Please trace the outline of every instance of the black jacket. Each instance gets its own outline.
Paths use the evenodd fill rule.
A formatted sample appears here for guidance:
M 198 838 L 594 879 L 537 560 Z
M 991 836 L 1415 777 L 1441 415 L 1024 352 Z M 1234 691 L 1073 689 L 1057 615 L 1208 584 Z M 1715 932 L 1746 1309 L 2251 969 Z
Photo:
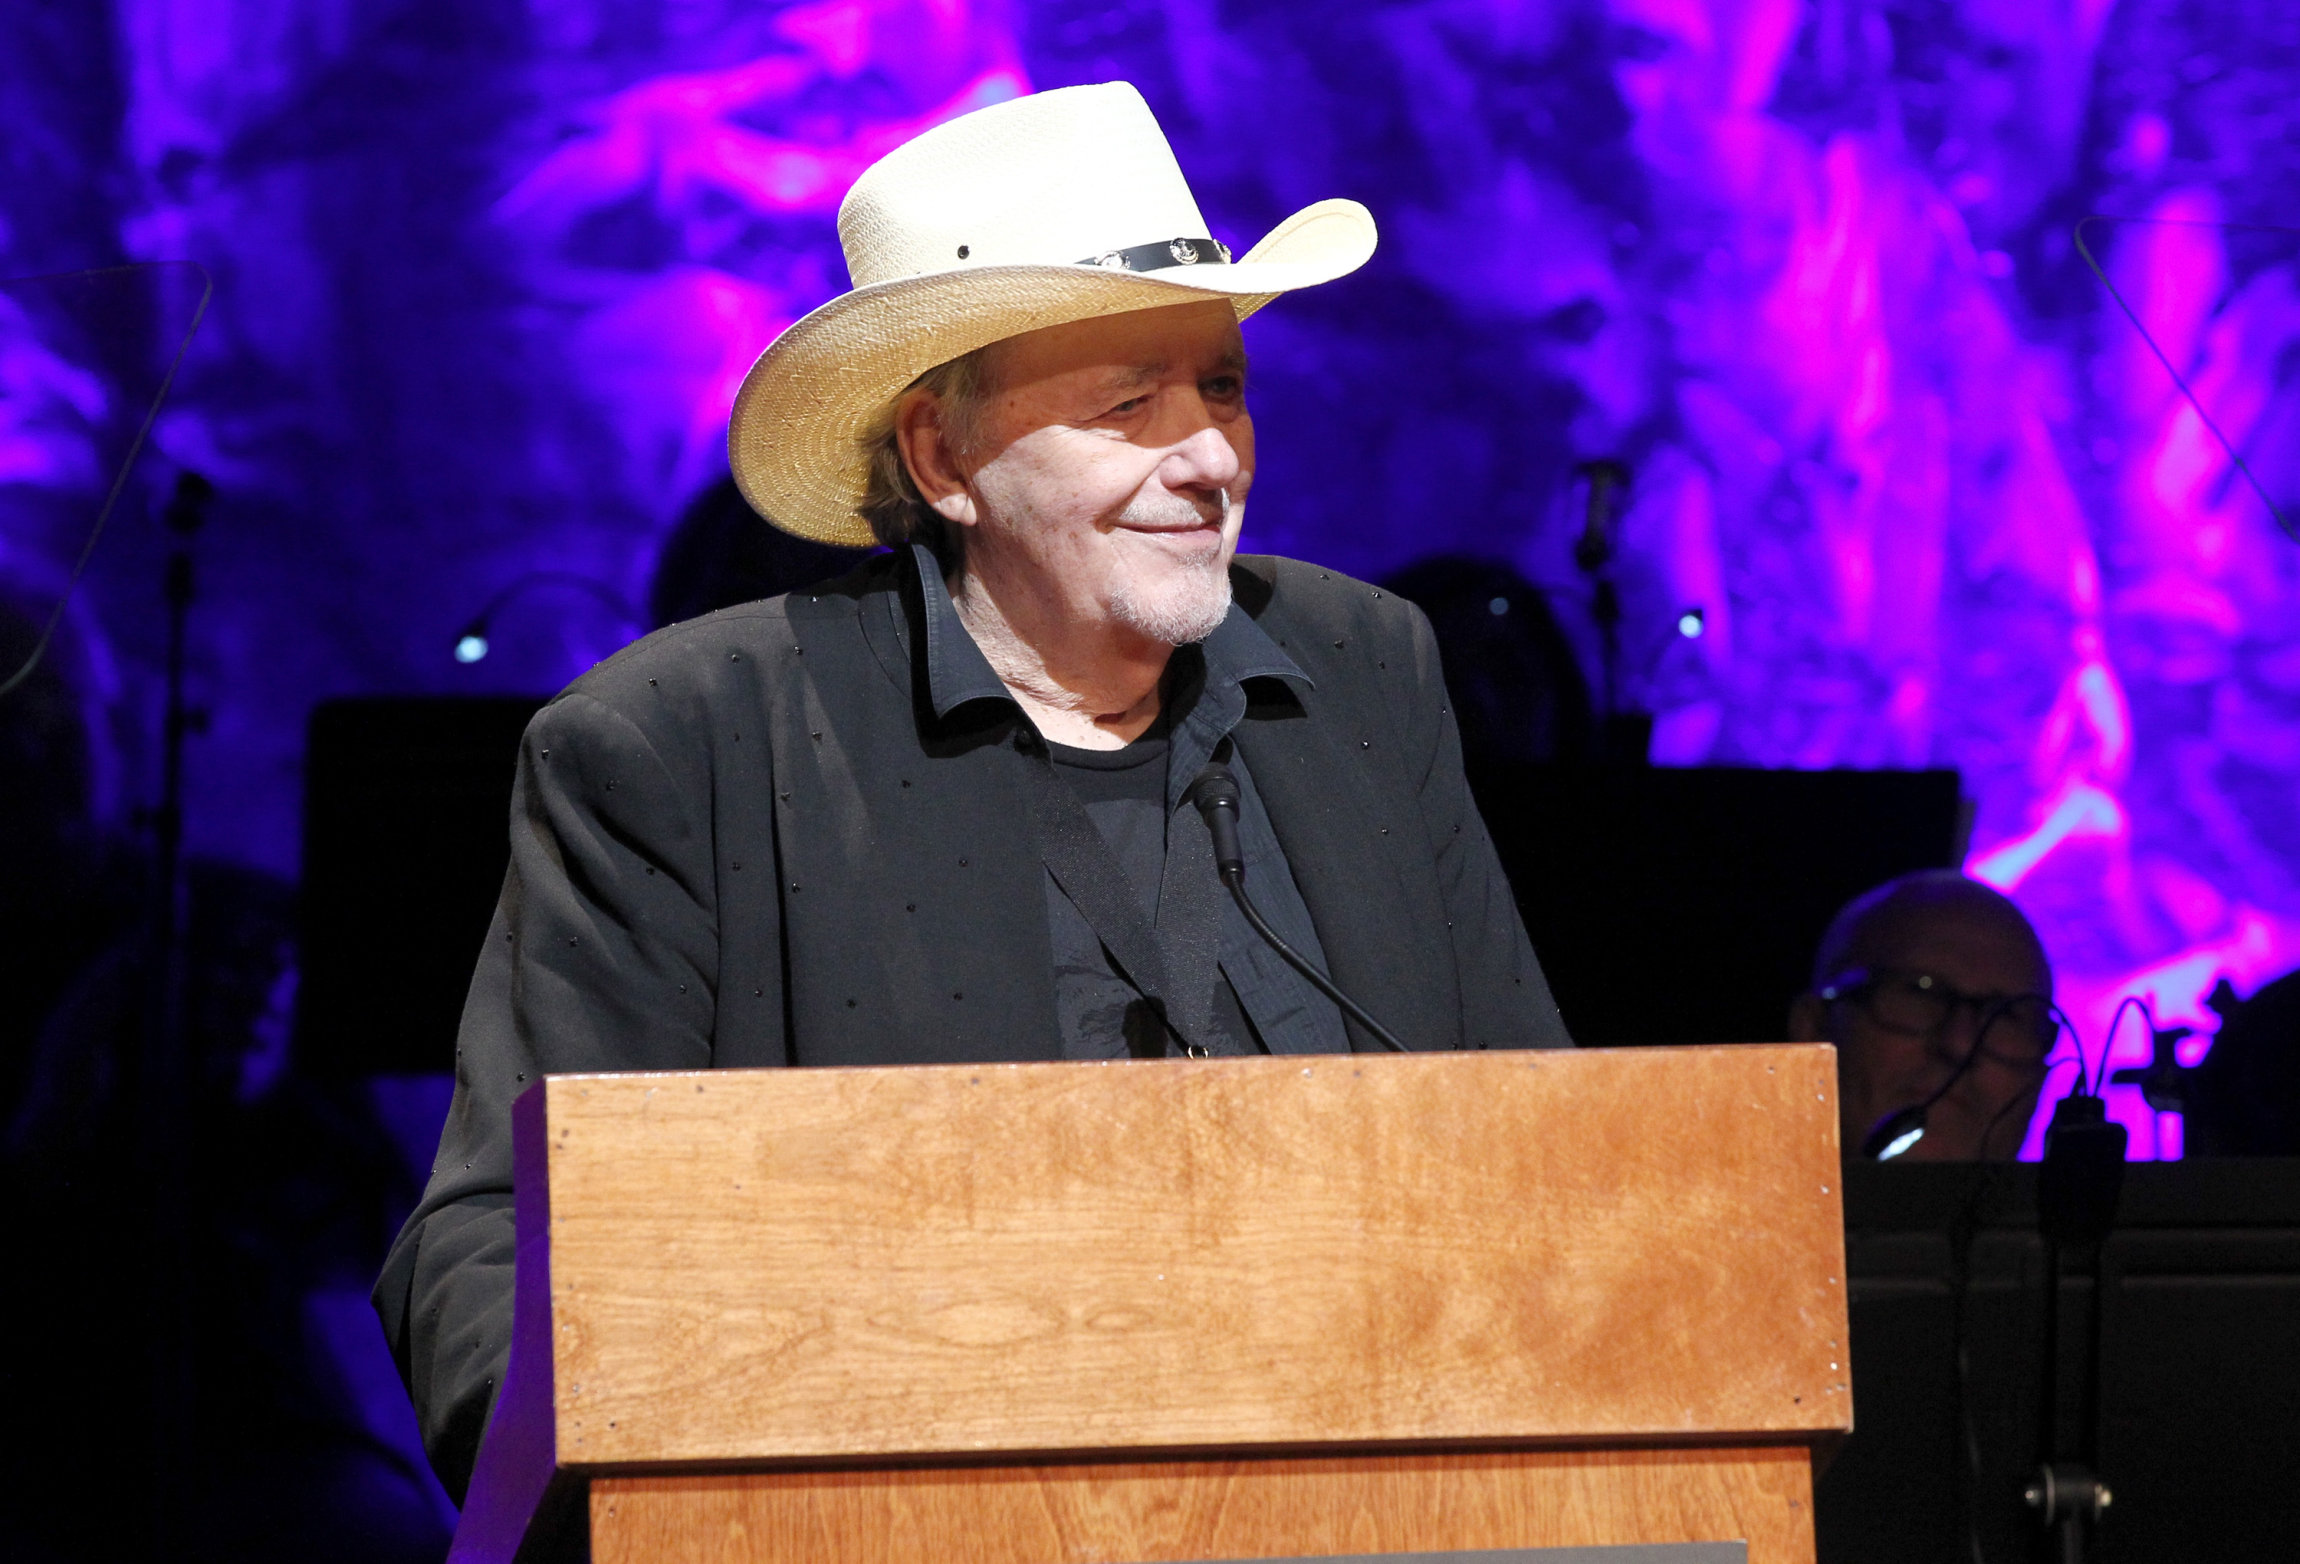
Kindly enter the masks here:
M 1045 1060 L 1060 1058 L 1041 856 L 1030 830 L 1016 708 L 977 701 L 938 721 L 923 696 L 916 568 L 902 554 L 877 557 L 843 581 L 667 628 L 597 666 L 537 715 L 526 733 L 514 788 L 511 868 L 461 1023 L 455 1093 L 428 1191 L 394 1244 L 374 1297 L 441 1477 L 460 1501 L 509 1348 L 513 1257 L 511 1102 L 545 1072 Z M 1369 585 L 1298 562 L 1260 556 L 1233 566 L 1236 601 L 1296 660 L 1314 688 L 1258 680 L 1237 736 L 1338 984 L 1416 1049 L 1564 1046 L 1564 1030 L 1467 786 L 1431 633 L 1418 609 Z M 1354 1049 L 1379 1046 L 1351 1027 Z

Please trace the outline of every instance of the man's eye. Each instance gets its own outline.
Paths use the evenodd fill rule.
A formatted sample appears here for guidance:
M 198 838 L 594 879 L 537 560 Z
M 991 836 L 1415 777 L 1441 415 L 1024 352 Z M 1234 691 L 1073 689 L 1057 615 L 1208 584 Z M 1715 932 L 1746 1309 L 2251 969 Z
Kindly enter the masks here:
M 1107 410 L 1105 416 L 1117 416 L 1127 414 L 1139 409 L 1147 402 L 1148 397 L 1133 397 L 1119 403 Z
M 1225 375 L 1209 380 L 1204 387 L 1204 394 L 1217 400 L 1231 400 L 1243 395 L 1243 379 L 1234 375 Z

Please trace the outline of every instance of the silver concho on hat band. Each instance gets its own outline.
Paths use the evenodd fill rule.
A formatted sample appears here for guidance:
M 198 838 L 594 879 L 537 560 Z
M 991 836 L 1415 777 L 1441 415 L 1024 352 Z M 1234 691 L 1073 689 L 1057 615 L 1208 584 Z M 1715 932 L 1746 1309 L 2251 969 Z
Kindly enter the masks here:
M 1231 258 L 1227 249 L 1214 239 L 1200 236 L 1176 238 L 1103 253 L 1083 259 L 1075 264 L 1095 266 L 1103 269 L 1146 272 L 1186 266 L 1227 264 Z

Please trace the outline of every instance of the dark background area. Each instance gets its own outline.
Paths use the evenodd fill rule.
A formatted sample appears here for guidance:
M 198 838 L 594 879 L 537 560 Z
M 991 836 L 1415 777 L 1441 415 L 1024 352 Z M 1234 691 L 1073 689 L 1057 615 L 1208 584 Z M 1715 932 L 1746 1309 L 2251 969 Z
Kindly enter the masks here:
M 1583 1045 L 1766 1041 L 1786 1036 L 1787 999 L 1804 988 L 1821 930 L 1846 900 L 1898 874 L 1954 863 L 1959 801 L 1955 774 L 1681 769 L 1524 764 L 1486 766 L 1472 781 L 1569 1028 Z M 451 1068 L 453 1031 L 507 859 L 504 808 L 521 730 L 535 703 L 513 699 L 422 701 L 376 697 L 324 705 L 314 716 L 308 776 L 302 960 L 297 1033 L 306 1063 L 327 1074 L 443 1072 Z
M 2034 1522 L 2021 1497 L 2036 1463 L 2045 1273 L 2033 1166 L 1851 1165 L 1845 1186 L 1856 1432 L 1816 1486 L 1819 1557 L 1828 1564 L 1888 1559 L 1945 1560 L 2038 1558 Z M 2116 1229 L 2103 1249 L 2099 1376 L 2100 1462 L 2115 1495 L 2091 1556 L 2104 1561 L 2187 1560 L 2264 1561 L 2286 1557 L 2300 1516 L 2300 1491 L 2284 1479 L 2300 1455 L 2300 1357 L 2291 1344 L 2291 1321 L 2300 1315 L 2300 1160 L 2258 1159 L 2141 1166 L 2128 1170 Z M 2054 1391 L 2073 1406 L 2083 1391 L 2087 1362 L 2067 1352 Z M 2060 1284 L 2071 1314 L 2089 1307 L 2090 1280 L 2075 1274 Z
M 1472 783 L 1570 1030 L 1583 1046 L 1772 1041 L 1787 1037 L 1788 999 L 1806 988 L 1821 932 L 1847 900 L 1899 874 L 1955 864 L 1960 803 L 1956 776 L 1946 772 L 1787 772 L 1724 768 L 1546 767 L 1481 768 Z
M 724 498 L 723 408 L 757 347 L 842 286 L 830 218 L 866 147 L 1007 92 L 1124 76 L 1158 109 L 1218 236 L 1236 244 L 1311 199 L 1367 199 L 1386 237 L 1368 271 L 1251 323 L 1264 467 L 1247 543 L 1397 584 L 1438 622 L 1481 796 L 1570 1023 L 1589 1042 L 1771 1038 L 1834 903 L 1895 869 L 1964 859 L 2034 918 L 2090 1037 L 2125 992 L 2218 1039 L 2190 1151 L 2255 1152 L 2289 1131 L 2300 912 L 2300 562 L 2070 242 L 2086 212 L 2102 263 L 2288 512 L 2300 491 L 2298 13 L 2278 0 L 2022 5 L 1946 0 L 1288 4 L 1088 0 L 609 4 L 586 0 L 32 0 L 0 10 L 0 279 L 0 325 L 0 679 L 48 649 L 0 708 L 0 1202 L 15 1242 L 0 1275 L 0 1553 L 28 1559 L 438 1559 L 452 1524 L 365 1297 L 383 1248 L 429 1171 L 463 984 L 503 859 L 503 787 L 521 713 L 644 628 L 811 573 Z M 2289 1550 L 2272 1413 L 2291 1404 L 2289 1180 L 2198 1165 L 2143 1176 L 2111 1325 L 2113 1556 L 2272 1557 Z M 2019 1175 L 1968 1198 L 1890 1169 L 1855 1222 L 1859 1434 L 1821 1498 L 1829 1557 L 1971 1558 L 1940 1485 L 1957 1471 L 1950 1236 L 1972 1221 L 1972 1359 L 1993 1381 L 1986 1557 L 2017 1556 L 2001 1525 L 2030 1326 Z M 1572 564 L 1595 456 L 1633 474 L 1614 526 L 1615 676 L 1650 770 L 1610 740 L 1597 578 Z M 74 565 L 204 300 L 200 327 L 78 587 Z M 187 472 L 213 483 L 195 534 L 170 522 Z M 2119 1085 L 2116 1107 L 2154 1149 L 2158 1118 Z M 165 271 L 57 281 L 54 274 L 162 260 Z

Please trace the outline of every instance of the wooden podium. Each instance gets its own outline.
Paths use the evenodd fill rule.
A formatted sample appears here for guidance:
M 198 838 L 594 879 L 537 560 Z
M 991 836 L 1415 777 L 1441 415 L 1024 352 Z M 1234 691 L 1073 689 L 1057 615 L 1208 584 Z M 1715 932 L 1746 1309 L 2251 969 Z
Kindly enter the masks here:
M 451 1558 L 590 1557 L 595 1560 L 1116 1564 L 1745 1539 L 1751 1564 L 1812 1560 L 1811 1458 L 1851 1427 L 1833 1054 L 1821 1045 L 550 1077 L 518 1103 L 516 1343 Z

